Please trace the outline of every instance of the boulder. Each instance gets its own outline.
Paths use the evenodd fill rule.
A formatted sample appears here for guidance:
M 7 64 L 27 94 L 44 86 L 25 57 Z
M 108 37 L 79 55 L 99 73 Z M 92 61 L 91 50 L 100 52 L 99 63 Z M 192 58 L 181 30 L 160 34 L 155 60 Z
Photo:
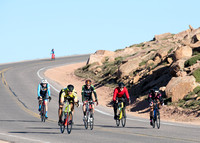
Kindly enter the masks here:
M 160 48 L 156 54 L 156 56 L 158 56 L 162 59 L 168 55 L 168 53 L 169 49 L 167 48 L 162 48 L 161 50 Z
M 91 54 L 87 62 L 87 64 L 91 64 L 95 62 L 96 62 L 100 65 L 102 65 L 102 61 L 103 63 L 107 57 L 109 61 L 110 59 L 114 60 L 115 59 L 109 57 L 113 57 L 115 53 L 115 52 L 104 50 L 99 50 L 97 51 L 93 54 Z
M 197 42 L 193 44 L 189 44 L 190 47 L 193 48 L 199 48 L 200 46 L 200 41 Z
M 163 40 L 168 37 L 172 36 L 172 34 L 170 33 L 163 33 L 165 34 L 155 35 L 154 40 Z
M 171 58 L 167 58 L 167 62 L 170 64 L 174 63 L 173 62 L 173 59 Z
M 192 55 L 192 48 L 191 48 L 188 46 L 185 46 L 177 48 L 177 50 L 175 52 L 175 56 L 176 60 L 182 59 L 185 58 L 190 58 Z
M 178 76 L 177 74 L 179 71 L 184 69 L 184 64 L 186 60 L 182 59 L 180 60 L 179 60 L 172 64 L 170 68 L 170 74 L 175 77 Z
M 183 77 L 173 77 L 167 85 L 165 90 L 166 94 L 166 95 L 169 99 L 170 96 L 172 98 L 172 102 L 175 102 L 179 100 L 179 99 L 183 99 L 184 96 L 188 94 L 188 93 L 193 91 L 193 89 L 197 86 L 195 80 L 196 79 L 192 76 L 185 76 Z
M 154 61 L 156 65 L 161 62 L 161 60 L 160 56 L 156 56 L 154 59 Z
M 186 30 L 174 35 L 173 38 L 177 40 L 181 40 L 192 31 L 189 29 Z
M 136 75 L 133 80 L 133 84 L 137 83 L 141 77 L 138 75 Z
M 123 64 L 119 67 L 118 76 L 119 77 L 121 78 L 125 76 L 128 76 L 130 72 L 132 72 L 136 70 L 139 66 L 139 63 L 142 61 L 139 59 L 133 59 L 135 60 L 131 60 L 127 62 L 124 64 Z

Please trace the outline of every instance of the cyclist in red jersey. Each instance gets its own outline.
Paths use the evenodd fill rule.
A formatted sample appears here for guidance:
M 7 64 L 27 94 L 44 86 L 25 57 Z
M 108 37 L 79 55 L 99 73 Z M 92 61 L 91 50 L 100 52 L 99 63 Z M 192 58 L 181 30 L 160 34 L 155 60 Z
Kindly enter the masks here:
M 130 104 L 130 99 L 128 91 L 123 82 L 119 82 L 121 83 L 118 83 L 118 87 L 115 88 L 113 97 L 113 101 L 114 105 L 113 103 L 114 111 L 114 118 L 116 121 L 117 115 L 116 116 L 117 108 L 117 100 L 118 102 L 121 101 L 124 103 L 124 110 L 126 106 L 126 99 L 124 98 L 127 98 L 127 100 Z M 124 95 L 125 93 L 125 97 Z M 126 115 L 125 116 L 126 118 Z

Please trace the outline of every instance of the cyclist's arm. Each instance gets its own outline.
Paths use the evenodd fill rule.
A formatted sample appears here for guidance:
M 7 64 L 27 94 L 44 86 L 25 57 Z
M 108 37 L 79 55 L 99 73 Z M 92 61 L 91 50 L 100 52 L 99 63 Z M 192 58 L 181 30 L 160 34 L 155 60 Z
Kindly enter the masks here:
M 95 98 L 96 101 L 98 101 L 96 91 L 93 85 L 92 84 L 93 91 Z
M 130 98 L 129 95 L 127 88 L 125 86 L 125 92 L 127 100 L 129 101 Z
M 50 87 L 48 83 L 47 85 L 48 95 L 51 96 L 50 93 Z
M 82 93 L 81 91 L 82 98 L 82 102 L 84 102 L 84 92 L 85 94 L 84 90 L 84 86 L 82 86 Z
M 116 99 L 118 92 L 117 88 L 115 88 L 113 98 L 114 103 L 116 100 Z
M 152 99 L 152 95 L 150 93 L 148 96 L 148 101 L 150 104 L 153 100 Z
M 63 89 L 61 94 L 60 101 L 62 105 L 64 101 L 64 97 L 66 94 Z
M 40 95 L 40 89 L 41 87 L 39 83 L 38 88 L 38 98 Z
M 163 99 L 161 93 L 157 96 L 159 96 L 159 100 L 161 104 L 163 103 Z
M 74 89 L 73 93 L 74 97 L 74 102 L 77 102 L 78 100 L 77 93 Z

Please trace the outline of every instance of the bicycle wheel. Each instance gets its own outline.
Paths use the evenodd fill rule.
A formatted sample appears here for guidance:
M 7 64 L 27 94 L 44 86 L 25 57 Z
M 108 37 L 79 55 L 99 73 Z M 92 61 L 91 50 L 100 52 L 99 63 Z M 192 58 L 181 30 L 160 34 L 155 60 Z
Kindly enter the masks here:
M 156 123 L 158 130 L 160 127 L 160 115 L 159 111 L 157 111 L 157 116 Z
M 123 114 L 121 121 L 123 127 L 125 127 L 126 121 L 126 119 L 125 114 L 126 116 L 125 112 L 127 111 L 124 111 Z
M 85 130 L 86 129 L 88 129 L 88 125 L 89 117 L 88 119 L 89 115 L 88 110 L 86 113 L 86 117 L 84 121 Z
M 94 120 L 93 113 L 89 113 L 91 114 L 89 121 L 90 121 L 90 129 L 93 130 Z
M 65 123 L 66 121 L 64 111 L 63 111 L 61 115 L 62 122 L 63 120 L 64 122 L 60 125 L 60 129 L 61 133 L 64 133 L 65 127 Z
M 68 116 L 67 121 L 67 130 L 68 134 L 70 134 L 72 129 L 73 121 L 73 117 L 72 112 L 68 112 L 70 113 L 66 116 Z
M 44 105 L 42 105 L 41 114 L 41 122 L 45 122 L 45 113 L 46 109 Z

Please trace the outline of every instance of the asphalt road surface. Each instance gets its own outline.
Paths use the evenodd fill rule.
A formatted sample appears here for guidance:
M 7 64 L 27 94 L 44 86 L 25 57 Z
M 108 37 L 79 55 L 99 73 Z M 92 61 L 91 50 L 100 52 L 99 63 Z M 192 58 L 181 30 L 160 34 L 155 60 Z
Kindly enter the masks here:
M 37 87 L 39 83 L 44 76 L 44 73 L 46 69 L 58 66 L 75 63 L 87 61 L 89 55 L 81 55 L 77 56 L 58 58 L 54 61 L 47 59 L 0 65 L 0 108 L 0 142 L 11 142 L 24 143 L 31 142 L 35 143 L 40 142 L 59 143 L 68 142 L 79 143 L 90 142 L 94 143 L 109 142 L 126 143 L 130 142 L 139 143 L 183 143 L 200 142 L 200 126 L 188 125 L 161 121 L 161 129 L 153 129 L 149 124 L 149 120 L 135 117 L 128 115 L 126 127 L 116 127 L 115 121 L 113 119 L 113 110 L 99 106 L 96 107 L 95 116 L 95 125 L 93 130 L 85 130 L 82 119 L 82 107 L 75 108 L 74 125 L 71 134 L 67 134 L 67 132 L 61 133 L 57 123 L 58 119 L 57 111 L 58 109 L 58 92 L 62 87 L 57 83 L 49 79 L 51 86 L 52 101 L 49 104 L 49 110 L 48 114 L 49 118 L 45 123 L 41 122 L 38 111 L 37 91 Z

